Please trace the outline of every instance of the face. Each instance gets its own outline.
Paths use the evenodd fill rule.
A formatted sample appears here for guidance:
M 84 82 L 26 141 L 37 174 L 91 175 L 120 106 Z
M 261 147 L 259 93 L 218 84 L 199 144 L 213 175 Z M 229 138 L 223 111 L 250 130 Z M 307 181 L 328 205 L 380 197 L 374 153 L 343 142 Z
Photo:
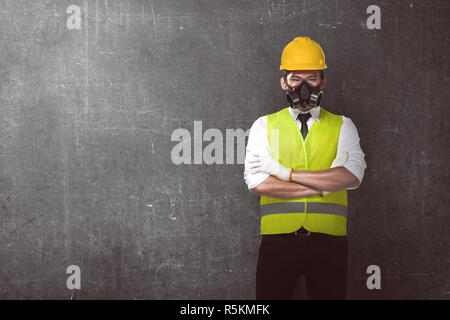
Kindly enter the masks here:
M 288 84 L 294 88 L 300 85 L 302 80 L 307 81 L 309 85 L 315 87 L 319 85 L 321 80 L 320 76 L 320 72 L 317 70 L 296 70 L 290 72 L 287 77 Z M 289 89 L 284 80 L 284 76 L 280 78 L 280 83 L 283 90 L 287 90 Z M 301 107 L 297 108 L 302 111 L 307 111 L 313 108 L 308 106 L 307 108 Z M 326 77 L 324 77 L 321 88 L 324 88 L 326 84 Z

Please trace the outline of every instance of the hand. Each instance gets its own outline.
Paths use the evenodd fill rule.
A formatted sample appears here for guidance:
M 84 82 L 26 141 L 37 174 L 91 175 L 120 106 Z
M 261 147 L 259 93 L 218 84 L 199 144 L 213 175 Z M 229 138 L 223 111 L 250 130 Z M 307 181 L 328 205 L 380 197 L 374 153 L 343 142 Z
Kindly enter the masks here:
M 289 181 L 289 177 L 291 169 L 285 167 L 275 160 L 274 160 L 270 154 L 266 154 L 260 155 L 256 153 L 253 153 L 249 161 L 250 165 L 251 173 L 254 174 L 259 172 L 268 174 L 273 175 L 284 181 Z
M 330 168 L 338 167 L 339 166 L 343 166 L 346 161 L 347 161 L 349 154 L 348 152 L 340 152 L 342 153 L 338 153 L 332 164 Z M 331 192 L 324 191 L 320 191 L 322 192 L 322 196 L 324 196 L 330 193 Z

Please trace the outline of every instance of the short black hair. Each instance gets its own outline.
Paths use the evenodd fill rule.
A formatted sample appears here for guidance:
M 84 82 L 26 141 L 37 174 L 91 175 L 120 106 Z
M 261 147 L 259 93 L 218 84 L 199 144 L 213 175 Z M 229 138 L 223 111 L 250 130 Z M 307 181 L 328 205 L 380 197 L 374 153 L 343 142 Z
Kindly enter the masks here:
M 320 74 L 321 80 L 325 79 L 324 78 L 324 70 L 318 70 Z M 287 75 L 291 70 L 282 70 L 284 71 L 283 76 Z

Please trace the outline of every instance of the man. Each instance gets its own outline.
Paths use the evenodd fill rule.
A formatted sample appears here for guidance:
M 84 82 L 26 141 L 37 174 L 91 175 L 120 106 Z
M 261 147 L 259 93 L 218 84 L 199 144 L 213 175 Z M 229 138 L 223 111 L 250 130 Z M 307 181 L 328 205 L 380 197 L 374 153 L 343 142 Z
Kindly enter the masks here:
M 289 106 L 277 112 L 258 118 L 251 127 L 247 147 L 244 178 L 251 192 L 261 196 L 261 239 L 256 274 L 256 299 L 292 299 L 297 280 L 301 275 L 305 276 L 307 294 L 309 299 L 345 299 L 346 294 L 348 249 L 346 225 L 347 221 L 347 190 L 356 189 L 361 183 L 366 166 L 356 127 L 349 118 L 332 113 L 319 106 L 327 80 L 323 71 L 326 67 L 324 54 L 321 47 L 308 37 L 297 37 L 284 48 L 281 59 L 280 70 L 284 70 L 284 74 L 280 79 L 281 88 L 286 91 Z

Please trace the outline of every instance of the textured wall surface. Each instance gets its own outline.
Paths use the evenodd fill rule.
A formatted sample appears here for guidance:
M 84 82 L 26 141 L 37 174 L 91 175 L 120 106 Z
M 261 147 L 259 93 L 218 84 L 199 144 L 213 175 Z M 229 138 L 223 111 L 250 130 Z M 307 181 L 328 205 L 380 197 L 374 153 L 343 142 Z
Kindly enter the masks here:
M 253 299 L 259 236 L 259 198 L 248 191 L 243 179 L 243 145 L 227 137 L 227 129 L 246 131 L 259 116 L 279 110 L 286 105 L 279 83 L 281 49 L 296 36 L 309 36 L 325 49 L 328 81 L 322 106 L 334 113 L 347 115 L 357 125 L 368 168 L 360 188 L 349 192 L 349 214 L 348 231 L 350 258 L 348 297 L 360 299 L 448 299 L 450 295 L 449 241 L 450 237 L 449 168 L 449 39 L 448 34 L 450 6 L 448 1 L 218 1 L 137 1 L 133 0 L 35 1 L 0 0 L 0 299 Z M 184 141 L 192 146 L 191 163 L 175 164 L 171 156 L 178 141 L 172 141 L 172 133 L 182 128 L 188 135 Z M 211 128 L 222 163 L 195 162 L 194 155 L 212 143 L 202 134 Z M 368 290 L 366 268 L 373 263 L 381 268 L 381 290 Z M 81 269 L 81 290 L 68 290 L 66 268 L 75 264 Z M 381 8 L 381 29 L 368 29 L 366 8 L 373 3 Z M 72 4 L 80 8 L 80 28 L 69 28 L 75 11 L 67 10 Z M 225 160 L 226 146 L 231 147 L 232 159 Z M 299 284 L 296 297 L 305 297 Z

